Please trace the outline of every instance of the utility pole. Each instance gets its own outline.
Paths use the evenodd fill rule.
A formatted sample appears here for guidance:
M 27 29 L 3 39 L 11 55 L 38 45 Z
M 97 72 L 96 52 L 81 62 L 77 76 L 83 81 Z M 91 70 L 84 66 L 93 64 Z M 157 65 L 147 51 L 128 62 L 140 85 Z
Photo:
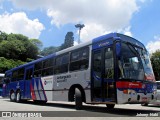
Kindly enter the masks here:
M 80 37 L 81 29 L 86 26 L 83 24 L 76 24 L 75 27 L 78 28 L 79 28 L 79 37 L 78 44 L 80 44 Z

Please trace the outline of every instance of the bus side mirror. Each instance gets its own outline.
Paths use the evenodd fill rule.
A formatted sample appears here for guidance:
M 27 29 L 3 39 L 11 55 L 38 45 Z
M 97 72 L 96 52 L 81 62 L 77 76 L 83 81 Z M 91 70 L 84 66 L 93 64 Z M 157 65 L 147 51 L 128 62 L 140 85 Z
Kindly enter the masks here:
M 3 81 L 6 85 L 7 84 L 10 82 L 9 78 L 4 78 Z

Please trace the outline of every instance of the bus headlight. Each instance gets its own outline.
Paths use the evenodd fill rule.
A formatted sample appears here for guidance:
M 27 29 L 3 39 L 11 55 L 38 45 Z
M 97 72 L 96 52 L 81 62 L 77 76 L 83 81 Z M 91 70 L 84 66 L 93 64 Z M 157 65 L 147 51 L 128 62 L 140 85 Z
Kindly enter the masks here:
M 132 95 L 136 94 L 136 91 L 131 89 L 126 89 L 122 91 L 124 92 L 122 93 L 127 94 L 134 94 Z

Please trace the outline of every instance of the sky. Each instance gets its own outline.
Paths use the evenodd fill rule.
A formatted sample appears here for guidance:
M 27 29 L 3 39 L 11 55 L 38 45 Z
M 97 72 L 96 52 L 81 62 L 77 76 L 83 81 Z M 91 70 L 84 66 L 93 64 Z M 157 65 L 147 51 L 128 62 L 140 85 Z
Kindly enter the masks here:
M 77 44 L 78 38 L 78 29 L 74 26 L 77 24 L 84 24 L 85 26 L 81 31 L 81 42 L 85 42 L 91 40 L 96 37 L 113 32 L 118 32 L 135 38 L 143 43 L 151 54 L 160 48 L 160 6 L 160 0 L 0 0 L 0 31 L 8 33 L 13 33 L 26 35 L 30 38 L 35 38 L 41 40 L 43 44 L 43 48 L 51 46 L 60 46 L 64 41 L 65 36 L 67 32 L 73 32 L 74 34 L 75 45 Z

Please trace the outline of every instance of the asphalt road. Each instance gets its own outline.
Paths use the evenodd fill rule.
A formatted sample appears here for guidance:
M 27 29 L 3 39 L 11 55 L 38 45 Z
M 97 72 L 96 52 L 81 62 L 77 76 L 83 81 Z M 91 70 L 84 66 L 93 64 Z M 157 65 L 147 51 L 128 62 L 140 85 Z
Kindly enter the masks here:
M 160 106 L 150 105 L 146 107 L 144 107 L 138 104 L 134 104 L 130 105 L 129 104 L 123 105 L 116 105 L 114 109 L 107 109 L 105 105 L 87 105 L 85 104 L 82 110 L 75 110 L 75 108 L 74 103 L 66 102 L 56 102 L 50 101 L 45 104 L 36 104 L 32 101 L 23 102 L 23 103 L 10 102 L 10 101 L 11 100 L 7 99 L 0 98 L 0 112 L 1 110 L 0 116 L 2 116 L 2 111 L 4 115 L 5 112 L 11 112 L 13 118 L 14 117 L 28 117 L 28 114 L 30 118 L 31 117 L 35 116 L 36 117 L 94 117 L 95 119 L 98 117 L 117 117 L 115 118 L 122 117 L 137 117 L 137 115 L 140 115 L 144 117 L 154 117 L 159 119 L 160 115 Z M 156 116 L 158 115 L 159 117 Z

